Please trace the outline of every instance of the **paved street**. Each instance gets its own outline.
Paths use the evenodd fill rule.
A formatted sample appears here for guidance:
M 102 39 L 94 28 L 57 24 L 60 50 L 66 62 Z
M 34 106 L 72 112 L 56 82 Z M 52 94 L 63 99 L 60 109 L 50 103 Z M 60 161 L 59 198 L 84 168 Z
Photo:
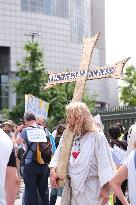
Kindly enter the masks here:
M 21 196 L 20 199 L 16 199 L 15 205 L 22 205 L 22 198 L 24 187 L 23 181 L 21 184 L 20 191 L 21 192 L 20 195 Z M 59 205 L 60 203 L 60 199 L 62 198 L 58 197 L 57 200 L 56 205 Z M 51 191 L 50 185 L 49 183 L 49 188 Z

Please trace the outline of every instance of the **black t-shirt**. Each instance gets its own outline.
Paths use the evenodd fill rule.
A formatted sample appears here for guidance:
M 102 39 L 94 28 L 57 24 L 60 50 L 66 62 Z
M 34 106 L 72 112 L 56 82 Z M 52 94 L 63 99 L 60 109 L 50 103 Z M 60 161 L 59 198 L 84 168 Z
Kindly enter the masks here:
M 14 147 L 10 156 L 9 161 L 7 165 L 8 166 L 12 167 L 16 167 L 16 159 L 15 152 Z

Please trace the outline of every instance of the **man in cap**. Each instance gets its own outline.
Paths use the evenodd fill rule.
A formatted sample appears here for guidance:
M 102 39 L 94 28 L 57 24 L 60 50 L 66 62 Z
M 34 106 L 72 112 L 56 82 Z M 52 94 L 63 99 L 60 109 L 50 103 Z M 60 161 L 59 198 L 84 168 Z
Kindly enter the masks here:
M 4 121 L 2 124 L 2 128 L 5 133 L 12 139 L 12 129 L 13 123 L 12 125 L 11 121 L 7 120 L 8 121 Z

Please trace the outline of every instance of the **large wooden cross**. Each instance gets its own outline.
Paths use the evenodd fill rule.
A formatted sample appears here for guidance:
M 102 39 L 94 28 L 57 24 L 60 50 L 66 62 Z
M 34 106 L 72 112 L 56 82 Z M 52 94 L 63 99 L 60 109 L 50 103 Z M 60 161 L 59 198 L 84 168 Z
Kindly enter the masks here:
M 45 88 L 46 89 L 55 85 L 59 83 L 62 83 L 76 81 L 73 97 L 72 101 L 82 101 L 82 98 L 86 80 L 90 80 L 110 77 L 117 78 L 121 78 L 122 76 L 122 71 L 125 64 L 128 60 L 130 58 L 127 58 L 111 66 L 100 67 L 98 68 L 93 69 L 89 69 L 90 64 L 94 47 L 98 39 L 99 35 L 99 33 L 94 36 L 95 37 L 89 38 L 83 38 L 83 48 L 82 52 L 80 65 L 79 70 L 71 71 L 63 73 L 50 73 L 48 82 Z M 67 167 L 71 151 L 73 141 L 74 137 L 73 133 L 71 133 L 67 126 L 66 129 L 64 133 L 64 137 L 62 143 L 61 151 L 57 167 L 57 174 L 59 179 L 63 178 L 64 180 L 67 174 Z M 64 186 L 63 180 L 59 180 L 59 187 Z

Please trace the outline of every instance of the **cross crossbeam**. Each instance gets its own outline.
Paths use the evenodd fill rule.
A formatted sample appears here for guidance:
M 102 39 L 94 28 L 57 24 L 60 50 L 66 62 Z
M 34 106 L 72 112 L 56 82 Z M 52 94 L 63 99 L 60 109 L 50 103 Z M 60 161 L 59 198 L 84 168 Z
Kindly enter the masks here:
M 105 78 L 111 78 L 120 79 L 122 78 L 123 68 L 125 64 L 129 59 L 130 58 L 127 58 L 113 65 L 109 66 L 98 67 L 87 70 L 76 70 L 60 73 L 53 73 L 49 75 L 48 84 L 47 82 L 47 87 L 44 88 L 48 88 L 54 86 L 54 85 L 63 83 L 72 82 L 76 81 L 78 78 L 85 78 L 87 75 L 87 79 L 85 80 L 91 80 Z

